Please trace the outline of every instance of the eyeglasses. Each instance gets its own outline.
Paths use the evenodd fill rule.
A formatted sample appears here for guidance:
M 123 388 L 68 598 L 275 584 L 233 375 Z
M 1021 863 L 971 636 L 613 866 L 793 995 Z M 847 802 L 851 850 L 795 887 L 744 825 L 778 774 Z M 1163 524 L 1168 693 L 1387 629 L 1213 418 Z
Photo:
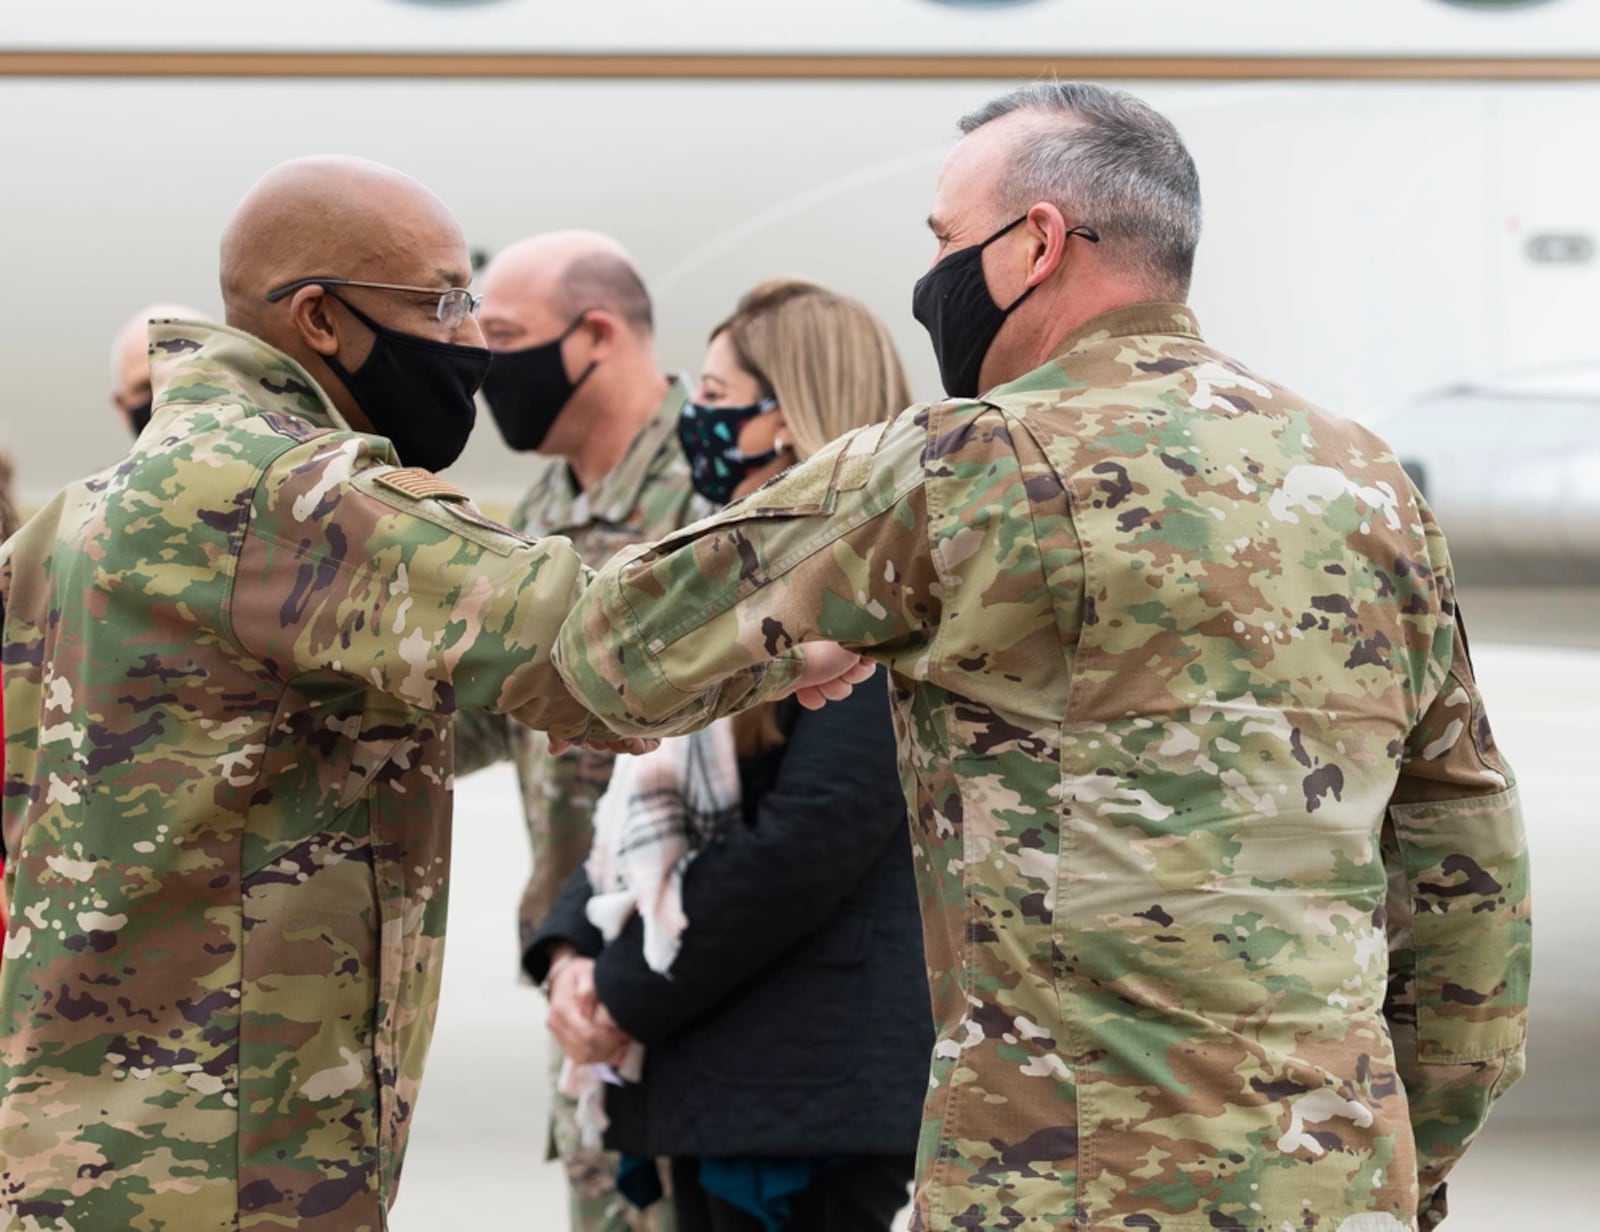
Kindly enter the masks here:
M 452 330 L 464 323 L 468 316 L 475 316 L 480 308 L 482 296 L 471 293 L 467 288 L 451 287 L 441 291 L 436 288 L 353 280 L 333 277 L 312 277 L 294 281 L 269 292 L 265 297 L 267 302 L 275 303 L 305 286 L 343 286 L 375 289 L 437 297 L 436 318 Z

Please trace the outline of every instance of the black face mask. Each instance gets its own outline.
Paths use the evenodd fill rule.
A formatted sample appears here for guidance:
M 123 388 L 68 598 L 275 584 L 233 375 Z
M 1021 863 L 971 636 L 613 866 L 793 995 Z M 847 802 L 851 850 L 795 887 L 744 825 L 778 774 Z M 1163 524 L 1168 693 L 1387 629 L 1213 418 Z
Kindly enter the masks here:
M 488 349 L 434 341 L 384 326 L 342 298 L 328 291 L 376 335 L 371 353 L 356 371 L 349 371 L 335 355 L 326 357 L 327 364 L 344 383 L 375 431 L 391 440 L 403 465 L 439 472 L 457 460 L 466 444 L 477 416 L 474 395 L 483 382 L 492 358 Z
M 127 411 L 130 420 L 133 434 L 136 439 L 150 422 L 153 412 L 153 400 L 148 399 Z
M 734 490 L 754 471 L 776 459 L 780 451 L 775 448 L 759 455 L 747 456 L 740 451 L 737 442 L 742 427 L 751 420 L 777 407 L 776 399 L 768 397 L 748 405 L 727 407 L 686 402 L 680 414 L 677 431 L 680 443 L 691 466 L 691 482 L 697 492 L 716 505 L 725 505 L 733 499 Z
M 560 344 L 580 326 L 586 314 L 580 314 L 565 331 L 549 342 L 524 349 L 496 354 L 494 366 L 484 385 L 484 395 L 505 443 L 515 451 L 537 450 L 572 397 L 598 364 L 592 361 L 575 382 L 567 377 Z
M 914 316 L 928 330 L 946 393 L 955 398 L 974 398 L 978 395 L 981 366 L 992 344 L 1008 316 L 1026 300 L 1034 288 L 1030 287 L 1004 309 L 992 299 L 983 269 L 982 250 L 1025 221 L 1026 214 L 1003 227 L 978 244 L 951 252 L 929 269 L 915 285 L 912 302 Z M 1066 232 L 1098 243 L 1099 238 L 1094 229 L 1080 226 Z

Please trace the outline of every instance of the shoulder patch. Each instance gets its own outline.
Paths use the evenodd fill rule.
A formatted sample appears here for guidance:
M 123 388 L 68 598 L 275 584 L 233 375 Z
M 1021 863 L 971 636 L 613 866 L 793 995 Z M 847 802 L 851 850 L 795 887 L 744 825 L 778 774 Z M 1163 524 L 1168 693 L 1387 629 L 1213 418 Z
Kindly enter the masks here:
M 865 487 L 871 475 L 877 450 L 891 421 L 882 421 L 855 431 L 848 438 L 848 442 L 839 457 L 835 470 L 832 487 L 838 492 L 855 491 Z
M 460 520 L 471 524 L 481 529 L 516 540 L 522 543 L 535 543 L 536 539 L 490 518 L 484 514 L 469 502 L 464 501 L 451 505 L 451 512 Z
M 431 472 L 420 468 L 400 468 L 381 471 L 373 476 L 373 482 L 414 499 L 434 499 L 444 501 L 468 502 L 470 498 L 465 492 Z

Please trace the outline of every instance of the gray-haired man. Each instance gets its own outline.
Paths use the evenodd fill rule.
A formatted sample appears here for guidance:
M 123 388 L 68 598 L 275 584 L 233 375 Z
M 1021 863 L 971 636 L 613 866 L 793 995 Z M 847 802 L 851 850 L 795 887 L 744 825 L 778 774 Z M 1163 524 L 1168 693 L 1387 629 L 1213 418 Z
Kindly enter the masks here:
M 1511 775 L 1493 742 L 1456 621 L 1449 561 L 1440 531 L 1386 445 L 1355 424 L 1325 414 L 1204 343 L 1184 303 L 1199 226 L 1198 176 L 1173 125 L 1133 97 L 1094 86 L 1040 83 L 971 115 L 940 176 L 930 222 L 940 250 L 913 297 L 953 398 L 844 439 L 720 516 L 604 570 L 563 628 L 557 661 L 573 689 L 618 728 L 673 731 L 731 689 L 755 701 L 790 673 L 782 654 L 797 643 L 828 638 L 890 665 L 921 881 L 937 1036 L 921 1147 L 915 1228 L 1124 1232 L 1403 1232 L 1444 1216 L 1444 1177 L 1521 1067 L 1530 948 L 1525 844 Z

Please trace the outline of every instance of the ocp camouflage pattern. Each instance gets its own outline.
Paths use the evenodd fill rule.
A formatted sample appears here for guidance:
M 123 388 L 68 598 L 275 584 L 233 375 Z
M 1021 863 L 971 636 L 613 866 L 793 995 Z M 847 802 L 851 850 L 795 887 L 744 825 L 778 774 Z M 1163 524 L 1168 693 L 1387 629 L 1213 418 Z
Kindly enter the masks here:
M 175 321 L 151 327 L 156 415 L 125 462 L 65 489 L 0 552 L 7 742 L 3 825 L 13 912 L 0 975 L 0 1205 L 12 1230 L 383 1229 L 393 1199 L 439 996 L 450 852 L 451 714 L 462 705 L 501 710 L 564 735 L 582 735 L 589 721 L 549 666 L 549 644 L 588 575 L 564 540 L 535 544 L 486 519 L 433 475 L 396 469 L 388 442 L 351 431 L 303 368 L 244 333 Z
M 568 538 L 587 567 L 599 570 L 621 549 L 662 537 L 711 512 L 711 506 L 694 492 L 689 466 L 675 434 L 678 416 L 690 393 L 681 378 L 673 378 L 661 404 L 615 467 L 587 490 L 578 491 L 566 458 L 539 456 L 534 479 L 508 521 L 514 530 L 533 538 L 557 535 Z M 534 866 L 519 911 L 519 937 L 525 945 L 549 912 L 562 884 L 589 853 L 594 807 L 610 780 L 612 755 L 580 746 L 550 760 L 544 734 L 492 714 L 470 713 L 457 720 L 458 764 L 463 773 L 505 758 L 517 767 Z
M 705 708 L 769 694 L 801 641 L 832 638 L 889 664 L 922 893 L 937 1032 L 915 1198 L 914 1229 L 1091 1229 L 1106 1232 L 1380 1232 L 1443 1218 L 1444 1177 L 1522 1067 L 1530 956 L 1527 859 L 1514 782 L 1491 736 L 1456 616 L 1445 540 L 1390 450 L 1368 430 L 1315 409 L 1206 345 L 1183 306 L 1142 304 L 1091 320 L 1043 367 L 977 400 L 923 406 L 844 439 L 720 516 L 620 559 L 598 577 L 561 633 L 555 658 L 574 690 L 619 730 L 675 732 L 701 722 Z
M 588 489 L 579 491 L 565 457 L 540 457 L 533 482 L 509 519 L 515 530 L 532 537 L 566 536 L 588 568 L 599 569 L 622 548 L 659 538 L 710 512 L 710 506 L 693 489 L 689 464 L 676 438 L 677 420 L 689 393 L 681 378 L 673 378 L 661 403 L 614 468 Z M 608 753 L 579 746 L 551 758 L 544 733 L 492 712 L 463 712 L 456 722 L 458 771 L 467 773 L 504 758 L 515 765 L 533 865 L 517 912 L 521 952 L 543 922 L 567 878 L 588 856 L 592 841 L 594 808 L 609 783 L 614 758 Z M 552 1079 L 550 1154 L 562 1158 L 569 1181 L 569 1211 L 571 1232 L 670 1232 L 669 1203 L 659 1203 L 641 1212 L 616 1191 L 617 1155 L 583 1150 L 576 1120 L 576 1101 L 556 1090 Z M 550 1045 L 559 1070 L 559 1047 Z

